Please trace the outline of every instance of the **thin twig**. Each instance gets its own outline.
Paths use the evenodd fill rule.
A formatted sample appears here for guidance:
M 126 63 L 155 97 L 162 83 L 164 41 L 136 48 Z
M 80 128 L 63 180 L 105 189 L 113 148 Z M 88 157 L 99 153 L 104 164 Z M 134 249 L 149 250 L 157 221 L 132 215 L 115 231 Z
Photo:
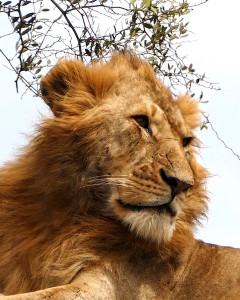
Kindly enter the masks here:
M 240 155 L 237 154 L 232 148 L 227 145 L 225 141 L 221 138 L 220 137 L 218 133 L 214 127 L 213 126 L 209 119 L 209 117 L 205 114 L 203 114 L 206 120 L 206 123 L 204 124 L 209 124 L 212 130 L 215 134 L 217 138 L 225 147 L 225 148 L 229 149 L 232 153 L 232 154 L 238 158 L 239 161 L 240 159 Z
M 69 19 L 67 15 L 67 11 L 65 11 L 57 4 L 55 0 L 51 0 L 51 1 L 55 6 L 62 14 L 67 22 L 69 26 L 72 30 L 77 40 L 78 44 L 79 54 L 82 60 L 83 58 L 81 46 L 81 40 L 78 35 L 78 34 L 75 29 L 73 25 Z
M 10 66 L 12 71 L 14 71 L 17 75 L 18 73 L 18 76 L 31 91 L 32 91 L 37 97 L 38 93 L 37 89 L 34 88 L 32 84 L 27 81 L 16 69 L 11 62 L 11 61 L 1 49 L 0 48 L 0 52 L 8 62 Z

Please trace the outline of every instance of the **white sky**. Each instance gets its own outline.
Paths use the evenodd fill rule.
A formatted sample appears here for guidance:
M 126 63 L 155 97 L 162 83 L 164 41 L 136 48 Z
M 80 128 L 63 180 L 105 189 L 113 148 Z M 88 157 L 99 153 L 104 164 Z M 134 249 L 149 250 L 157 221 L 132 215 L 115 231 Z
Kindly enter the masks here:
M 208 100 L 209 104 L 203 105 L 203 110 L 208 114 L 211 121 L 221 137 L 240 156 L 240 77 L 239 73 L 240 67 L 240 56 L 239 18 L 240 4 L 239 0 L 209 0 L 209 2 L 197 8 L 188 16 L 189 28 L 193 33 L 192 42 L 184 45 L 183 52 L 187 58 L 200 73 L 205 73 L 211 81 L 220 83 L 221 91 L 204 90 L 204 100 Z M 238 193 L 240 182 L 240 161 L 218 141 L 211 128 L 200 132 L 199 135 L 205 147 L 201 151 L 201 160 L 214 176 L 209 181 L 208 187 L 211 200 L 209 207 L 208 219 L 203 222 L 204 227 L 198 230 L 197 237 L 211 243 L 240 247 L 240 197 Z M 32 132 L 34 125 L 40 120 L 41 114 L 47 114 L 48 110 L 41 100 L 34 98 L 29 92 L 21 100 L 21 94 L 16 94 L 14 80 L 16 76 L 4 67 L 4 59 L 0 54 L 0 88 L 1 92 L 0 101 L 0 164 L 9 159 L 17 152 L 18 146 L 23 144 L 26 139 L 24 134 Z M 0 49 L 7 49 L 14 53 L 15 45 L 10 38 L 8 42 L 0 39 Z M 0 23 L 1 33 L 4 28 L 8 32 L 7 23 L 1 15 Z

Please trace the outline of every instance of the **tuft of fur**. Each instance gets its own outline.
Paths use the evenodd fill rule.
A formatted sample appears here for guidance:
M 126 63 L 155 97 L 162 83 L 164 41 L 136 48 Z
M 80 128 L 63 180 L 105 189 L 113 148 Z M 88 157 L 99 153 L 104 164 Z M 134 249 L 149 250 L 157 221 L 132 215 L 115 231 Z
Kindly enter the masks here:
M 23 293 L 70 283 L 76 275 L 93 266 L 133 257 L 156 254 L 161 259 L 178 263 L 179 257 L 193 240 L 193 232 L 197 221 L 207 212 L 207 197 L 205 187 L 207 171 L 197 163 L 194 145 L 182 146 L 182 138 L 194 135 L 193 131 L 199 123 L 199 110 L 195 102 L 187 96 L 181 96 L 175 101 L 169 90 L 156 77 L 153 70 L 147 62 L 141 60 L 132 53 L 115 53 L 109 62 L 85 66 L 82 62 L 75 60 L 62 60 L 41 80 L 41 91 L 44 100 L 53 112 L 53 117 L 43 121 L 33 139 L 17 158 L 0 169 L 0 285 L 5 294 Z M 130 211 L 119 205 L 118 199 L 119 194 L 127 204 L 135 205 L 144 202 L 158 201 L 169 198 L 172 191 L 160 175 L 163 168 L 169 177 L 177 176 L 183 181 L 191 182 L 192 187 L 187 191 L 183 191 L 177 195 L 175 200 L 179 208 L 175 217 L 169 217 L 165 211 L 160 214 L 151 213 L 151 209 L 140 213 Z M 152 138 L 146 130 L 139 125 L 133 117 L 137 115 L 147 115 L 152 121 Z

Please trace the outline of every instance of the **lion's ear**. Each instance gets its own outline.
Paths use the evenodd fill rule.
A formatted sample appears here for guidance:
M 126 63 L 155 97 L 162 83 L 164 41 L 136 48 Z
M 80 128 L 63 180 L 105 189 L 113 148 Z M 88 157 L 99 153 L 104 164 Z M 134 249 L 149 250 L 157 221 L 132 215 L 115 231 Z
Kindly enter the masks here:
M 73 86 L 75 86 L 81 82 L 81 78 L 83 74 L 87 72 L 86 68 L 82 62 L 75 60 L 61 60 L 56 66 L 52 68 L 46 76 L 42 77 L 41 81 L 40 86 L 42 97 L 46 103 L 51 109 L 53 113 L 57 116 L 61 114 L 64 110 L 64 101 L 65 96 Z
M 111 89 L 116 77 L 110 64 L 94 64 L 90 66 L 85 66 L 80 60 L 62 60 L 45 76 L 41 80 L 41 85 L 40 83 L 42 97 L 46 103 L 51 109 L 55 116 L 60 116 L 63 112 L 68 113 L 74 108 L 74 101 L 78 101 L 78 107 L 80 107 L 80 101 L 83 107 L 94 106 L 98 100 L 104 97 L 107 92 Z
M 180 95 L 179 97 L 178 95 L 177 102 L 178 106 L 180 109 L 183 117 L 185 121 L 191 129 L 194 129 L 200 126 L 201 122 L 201 111 L 197 102 L 187 95 Z

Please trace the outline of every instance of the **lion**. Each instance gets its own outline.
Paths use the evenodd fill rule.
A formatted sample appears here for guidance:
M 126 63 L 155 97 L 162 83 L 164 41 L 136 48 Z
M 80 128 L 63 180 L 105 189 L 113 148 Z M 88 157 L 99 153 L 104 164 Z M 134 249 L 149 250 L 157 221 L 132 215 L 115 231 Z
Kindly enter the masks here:
M 43 99 L 53 112 L 52 116 L 43 120 L 34 137 L 14 161 L 4 164 L 0 171 L 0 285 L 3 299 L 97 299 L 101 300 L 140 299 L 240 299 L 240 249 L 207 244 L 194 238 L 194 231 L 207 212 L 208 198 L 206 188 L 208 173 L 197 160 L 199 142 L 196 136 L 196 130 L 201 123 L 201 112 L 196 101 L 187 95 L 173 96 L 170 90 L 156 76 L 151 66 L 132 52 L 127 51 L 122 53 L 115 53 L 108 62 L 97 62 L 87 66 L 78 60 L 60 60 L 41 81 L 41 91 Z

